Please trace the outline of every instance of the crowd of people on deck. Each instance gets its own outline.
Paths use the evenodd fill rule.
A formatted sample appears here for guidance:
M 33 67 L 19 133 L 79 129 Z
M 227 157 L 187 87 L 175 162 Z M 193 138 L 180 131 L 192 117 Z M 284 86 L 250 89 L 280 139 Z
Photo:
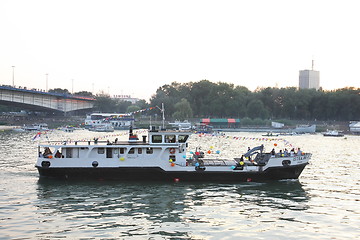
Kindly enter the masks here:
M 284 151 L 280 149 L 278 153 L 277 154 L 274 148 L 273 148 L 271 152 L 271 154 L 272 156 L 281 157 L 295 156 L 299 156 L 303 155 L 303 153 L 299 147 L 297 150 L 296 152 L 295 149 L 296 148 L 292 148 L 289 152 L 285 147 Z

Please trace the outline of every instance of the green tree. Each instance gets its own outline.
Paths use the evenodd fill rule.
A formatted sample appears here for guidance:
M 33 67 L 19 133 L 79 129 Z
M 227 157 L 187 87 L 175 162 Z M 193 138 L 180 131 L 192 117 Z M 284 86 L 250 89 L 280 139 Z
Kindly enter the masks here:
M 247 107 L 247 112 L 249 117 L 253 119 L 258 118 L 259 118 L 263 119 L 268 118 L 268 112 L 265 108 L 265 107 L 262 101 L 258 99 L 254 99 L 250 101 Z
M 49 93 L 55 93 L 69 95 L 71 94 L 67 89 L 55 88 L 53 89 L 48 90 Z
M 173 114 L 173 118 L 177 119 L 182 121 L 186 119 L 194 117 L 193 116 L 193 112 L 189 102 L 188 103 L 187 99 L 183 98 L 181 101 L 175 104 L 175 110 L 176 110 Z
M 142 109 L 138 106 L 134 105 L 130 105 L 129 107 L 128 105 L 126 112 L 129 113 L 133 113 L 139 110 L 140 110 Z
M 93 110 L 99 112 L 116 112 L 117 101 L 114 100 L 107 96 L 97 96 L 95 101 L 94 104 Z
M 74 95 L 82 96 L 87 97 L 94 97 L 94 96 L 91 92 L 85 91 L 82 91 L 74 93 Z

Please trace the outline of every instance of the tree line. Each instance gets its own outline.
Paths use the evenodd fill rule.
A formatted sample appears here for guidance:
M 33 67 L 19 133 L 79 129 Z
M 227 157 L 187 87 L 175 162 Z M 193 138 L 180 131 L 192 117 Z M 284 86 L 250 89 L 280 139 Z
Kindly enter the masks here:
M 159 87 L 156 92 L 151 98 L 149 102 L 141 100 L 133 104 L 130 102 L 111 98 L 109 95 L 102 93 L 95 96 L 90 92 L 82 91 L 73 94 L 76 95 L 93 97 L 96 99 L 92 111 L 105 112 L 115 112 L 119 113 L 132 112 L 156 106 L 161 107 L 162 103 L 165 105 L 165 114 L 167 119 L 171 118 L 181 120 L 192 118 L 216 118 L 265 119 L 312 120 L 332 120 L 341 121 L 360 120 L 360 89 L 351 87 L 329 91 L 310 89 L 298 89 L 294 87 L 280 88 L 259 88 L 254 91 L 250 91 L 247 87 L 221 82 L 216 83 L 206 80 L 195 82 L 181 83 L 175 82 Z M 58 93 L 71 94 L 67 89 L 56 88 L 48 91 Z M 142 114 L 159 114 L 158 107 L 157 110 L 146 111 Z M 5 106 L 0 106 L 0 110 L 10 109 Z
M 207 80 L 197 82 L 183 83 L 183 84 L 175 82 L 158 88 L 156 92 L 150 100 L 150 104 L 157 105 L 164 103 L 166 107 L 166 114 L 169 116 L 182 116 L 182 118 L 191 117 L 234 118 L 246 118 L 303 120 L 328 120 L 347 121 L 360 119 L 360 90 L 352 87 L 339 89 L 332 91 L 327 91 L 311 89 L 298 89 L 294 87 L 280 88 L 259 88 L 252 92 L 244 86 L 236 86 L 232 84 L 222 82 L 214 83 Z M 184 109 L 188 109 L 188 116 L 184 116 L 178 113 L 184 112 Z

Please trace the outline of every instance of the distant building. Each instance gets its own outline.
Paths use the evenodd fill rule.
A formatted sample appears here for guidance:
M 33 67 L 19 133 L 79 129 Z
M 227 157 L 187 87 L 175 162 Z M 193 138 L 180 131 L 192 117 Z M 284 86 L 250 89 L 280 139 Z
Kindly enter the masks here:
M 137 98 L 132 98 L 131 95 L 114 95 L 113 98 L 121 101 L 128 101 L 132 103 L 133 104 L 137 102 L 138 101 L 140 100 Z
M 273 128 L 283 128 L 284 126 L 284 124 L 283 123 L 273 122 L 271 123 Z
M 314 70 L 314 61 L 312 61 L 312 70 L 300 70 L 299 73 L 299 89 L 308 89 L 315 88 L 317 91 L 320 87 L 320 72 Z
M 351 132 L 355 134 L 360 134 L 360 122 L 355 121 L 351 121 L 349 125 L 350 131 Z

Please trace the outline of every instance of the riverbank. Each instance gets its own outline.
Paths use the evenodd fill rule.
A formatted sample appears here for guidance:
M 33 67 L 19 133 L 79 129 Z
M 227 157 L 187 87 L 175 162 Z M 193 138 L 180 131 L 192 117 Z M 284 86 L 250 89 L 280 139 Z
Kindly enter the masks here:
M 27 125 L 44 123 L 48 124 L 49 128 L 51 129 L 58 128 L 58 127 L 70 125 L 75 126 L 82 126 L 80 125 L 84 123 L 85 116 L 53 116 L 49 117 L 31 116 L 18 116 L 4 115 L 0 115 L 0 130 L 10 130 L 19 126 Z
M 12 126 L 0 125 L 0 131 L 4 131 L 11 130 L 18 127 L 19 126 Z

